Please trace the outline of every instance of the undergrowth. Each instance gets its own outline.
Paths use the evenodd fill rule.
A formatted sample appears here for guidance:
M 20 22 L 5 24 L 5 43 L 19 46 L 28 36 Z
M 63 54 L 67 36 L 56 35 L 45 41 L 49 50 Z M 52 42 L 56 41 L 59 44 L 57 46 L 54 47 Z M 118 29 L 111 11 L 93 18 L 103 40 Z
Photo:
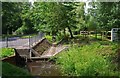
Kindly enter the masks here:
M 114 56 L 116 53 L 117 48 L 117 44 L 108 42 L 93 42 L 95 43 L 91 43 L 87 45 L 81 46 L 76 45 L 75 47 L 75 45 L 69 48 L 68 50 L 61 53 L 57 56 L 56 55 L 57 59 L 57 61 L 56 59 L 58 65 L 60 65 L 64 74 L 64 75 L 77 76 L 120 76 L 119 74 L 120 74 L 117 70 L 117 65 L 112 63 L 112 60 Z

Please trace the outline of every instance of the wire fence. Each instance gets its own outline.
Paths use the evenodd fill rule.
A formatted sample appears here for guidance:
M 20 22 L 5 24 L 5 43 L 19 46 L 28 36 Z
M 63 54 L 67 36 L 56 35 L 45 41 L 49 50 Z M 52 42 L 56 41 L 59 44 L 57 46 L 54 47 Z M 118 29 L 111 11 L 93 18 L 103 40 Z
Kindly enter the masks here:
M 28 35 L 28 37 L 26 38 L 22 38 L 18 36 L 10 37 L 5 37 L 1 39 L 0 40 L 0 44 L 1 44 L 0 48 L 4 48 L 5 47 L 10 48 L 14 48 L 22 46 L 23 47 L 30 47 L 34 45 L 44 37 L 44 33 L 40 32 L 38 34 L 34 36 Z
M 33 37 L 30 37 L 29 40 L 29 46 L 32 46 L 39 42 L 44 36 L 44 33 L 37 33 L 39 34 Z

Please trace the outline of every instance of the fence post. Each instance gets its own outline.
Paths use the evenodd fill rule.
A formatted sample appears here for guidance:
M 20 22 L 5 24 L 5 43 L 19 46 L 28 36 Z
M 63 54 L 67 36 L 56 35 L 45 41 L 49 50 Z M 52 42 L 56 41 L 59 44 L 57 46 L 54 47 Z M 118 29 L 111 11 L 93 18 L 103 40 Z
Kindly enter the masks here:
M 28 43 L 29 47 L 29 56 L 31 59 L 31 50 L 30 41 L 31 43 L 30 38 L 30 34 L 29 37 L 29 45 Z
M 29 36 L 29 50 L 30 48 L 30 34 Z
M 37 34 L 35 37 L 35 45 L 37 42 Z
M 6 41 L 7 39 L 6 43 L 6 47 L 8 47 L 8 37 L 6 37 Z

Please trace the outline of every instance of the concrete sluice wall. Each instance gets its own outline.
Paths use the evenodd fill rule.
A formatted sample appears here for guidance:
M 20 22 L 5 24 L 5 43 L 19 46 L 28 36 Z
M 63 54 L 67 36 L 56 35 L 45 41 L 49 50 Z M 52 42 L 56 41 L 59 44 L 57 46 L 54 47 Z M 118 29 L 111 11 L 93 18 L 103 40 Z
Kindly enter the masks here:
M 17 49 L 15 49 L 16 52 L 15 53 L 16 53 L 16 56 L 20 56 L 24 58 L 30 59 L 31 56 L 33 57 L 40 57 L 47 50 L 53 45 L 47 41 L 47 39 L 44 38 L 44 39 L 43 39 L 37 43 L 37 44 L 31 47 L 32 50 L 31 51 L 32 52 L 30 57 L 30 48 L 17 48 Z M 33 51 L 33 50 L 35 50 Z M 35 51 L 35 52 L 34 52 Z
M 41 55 L 53 45 L 46 40 L 48 39 L 44 39 L 40 41 L 37 45 L 33 46 L 33 49 Z

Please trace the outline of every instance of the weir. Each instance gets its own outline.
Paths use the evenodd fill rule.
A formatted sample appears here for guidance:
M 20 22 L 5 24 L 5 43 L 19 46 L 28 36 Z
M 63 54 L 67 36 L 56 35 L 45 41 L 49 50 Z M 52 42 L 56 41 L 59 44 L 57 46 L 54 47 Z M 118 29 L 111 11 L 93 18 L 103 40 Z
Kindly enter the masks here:
M 3 59 L 2 61 L 7 62 L 8 62 L 15 65 L 26 69 L 34 76 L 38 75 L 39 76 L 60 76 L 61 74 L 59 67 L 55 64 L 55 61 L 48 59 L 54 56 L 63 50 L 65 50 L 67 47 L 60 44 L 51 43 L 45 38 L 44 38 L 40 40 L 35 44 L 29 48 L 30 47 L 25 47 L 19 46 L 21 47 L 14 48 L 15 51 L 15 55 L 11 57 Z
M 16 54 L 14 55 L 18 56 L 28 59 L 32 60 L 37 59 L 47 59 L 53 56 L 54 56 L 63 50 L 67 48 L 66 46 L 63 46 L 59 44 L 60 45 L 56 44 L 52 44 L 45 38 L 41 40 L 37 43 L 37 44 L 29 48 L 24 48 L 26 47 L 22 48 L 23 47 L 19 48 L 21 47 L 15 49 L 16 53 L 15 51 Z

